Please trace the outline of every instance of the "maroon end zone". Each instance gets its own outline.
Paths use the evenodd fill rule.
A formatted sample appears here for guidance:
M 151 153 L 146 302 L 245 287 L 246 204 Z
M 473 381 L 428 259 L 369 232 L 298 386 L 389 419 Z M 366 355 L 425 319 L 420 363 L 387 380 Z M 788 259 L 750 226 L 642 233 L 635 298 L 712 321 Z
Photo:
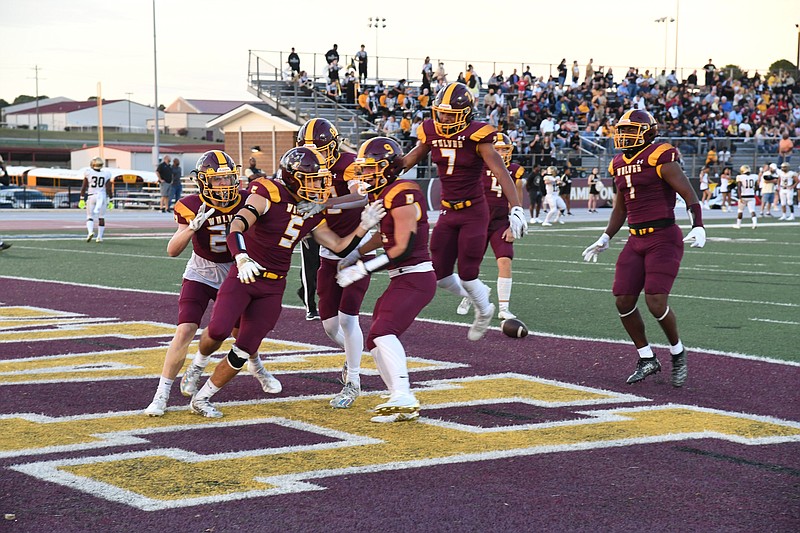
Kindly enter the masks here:
M 698 434 L 693 438 L 610 446 L 563 450 L 555 446 L 535 453 L 477 460 L 454 457 L 449 464 L 416 465 L 308 480 L 323 489 L 150 511 L 8 468 L 13 465 L 170 448 L 201 454 L 254 449 L 264 445 L 300 446 L 336 440 L 275 423 L 237 428 L 206 428 L 151 434 L 144 442 L 77 451 L 12 456 L 0 458 L 0 509 L 16 518 L 4 524 L 9 531 L 124 531 L 137 530 L 214 531 L 507 531 L 796 531 L 800 525 L 800 446 L 797 439 L 774 443 L 741 443 Z M 417 322 L 403 338 L 410 356 L 469 364 L 465 367 L 411 373 L 412 383 L 496 374 L 512 373 L 650 399 L 609 405 L 548 407 L 519 402 L 452 406 L 426 410 L 423 400 L 423 417 L 480 428 L 586 422 L 588 410 L 679 405 L 785 422 L 788 427 L 800 428 L 800 366 L 690 352 L 690 376 L 684 389 L 670 387 L 668 356 L 658 351 L 665 370 L 635 386 L 624 384 L 636 360 L 629 345 L 535 336 L 513 340 L 492 329 L 480 343 L 466 341 L 466 327 Z M 150 402 L 156 383 L 156 378 L 15 385 L 4 384 L 0 372 L 0 428 L 19 412 L 58 417 L 141 410 Z M 0 278 L 2 306 L 29 306 L 127 320 L 174 323 L 178 297 Z M 36 342 L 0 342 L 0 363 L 20 359 L 14 370 L 24 370 L 30 357 L 154 346 L 169 340 L 168 336 L 138 340 L 110 338 Z M 270 337 L 331 346 L 319 323 L 307 324 L 300 309 L 286 309 Z M 337 393 L 336 374 L 308 373 L 279 374 L 286 397 Z M 263 398 L 254 381 L 236 379 L 213 399 L 222 402 Z M 377 376 L 363 377 L 365 390 L 383 389 Z M 186 405 L 174 385 L 170 405 Z M 402 436 L 407 427 L 402 423 L 391 430 Z M 362 317 L 362 328 L 367 331 L 369 318 Z M 468 454 L 488 451 L 475 448 Z

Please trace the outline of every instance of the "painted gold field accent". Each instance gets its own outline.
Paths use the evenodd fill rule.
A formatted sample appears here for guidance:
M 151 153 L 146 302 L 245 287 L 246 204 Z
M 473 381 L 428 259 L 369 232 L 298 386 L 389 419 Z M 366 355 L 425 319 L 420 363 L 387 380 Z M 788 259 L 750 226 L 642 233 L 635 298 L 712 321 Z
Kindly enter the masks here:
M 800 422 L 680 405 L 653 405 L 647 398 L 510 373 L 426 382 L 414 390 L 423 407 L 421 421 L 392 424 L 371 424 L 369 411 L 382 401 L 378 394 L 362 395 L 350 410 L 332 410 L 328 405 L 329 396 L 282 398 L 245 402 L 217 403 L 225 415 L 223 419 L 202 419 L 183 410 L 171 410 L 162 418 L 149 418 L 133 412 L 54 419 L 33 416 L 0 419 L 0 446 L 10 455 L 43 453 L 48 445 L 52 451 L 76 451 L 147 442 L 148 434 L 227 426 L 235 437 L 238 428 L 246 443 L 247 427 L 260 423 L 283 424 L 312 433 L 335 436 L 338 440 L 315 445 L 270 447 L 270 442 L 255 442 L 252 449 L 227 453 L 201 454 L 178 448 L 159 449 L 13 465 L 11 469 L 145 510 L 153 510 L 311 490 L 323 490 L 313 479 L 381 471 L 640 444 L 712 438 L 753 445 L 800 440 Z M 485 428 L 456 424 L 437 419 L 437 409 L 509 403 L 528 404 L 541 408 L 571 408 L 586 418 L 532 424 Z M 605 405 L 638 403 L 646 405 L 600 408 Z M 20 441 L 33 448 L 19 449 Z
M 61 340 L 92 337 L 144 338 L 148 337 L 173 336 L 176 326 L 159 323 L 135 321 L 137 322 L 114 322 L 99 324 L 64 324 L 51 329 L 28 330 L 23 332 L 0 332 L 0 343 L 19 342 L 29 343 L 39 341 Z
M 30 319 L 47 318 L 70 317 L 78 317 L 83 315 L 74 313 L 42 308 L 27 306 L 0 306 L 0 319 Z

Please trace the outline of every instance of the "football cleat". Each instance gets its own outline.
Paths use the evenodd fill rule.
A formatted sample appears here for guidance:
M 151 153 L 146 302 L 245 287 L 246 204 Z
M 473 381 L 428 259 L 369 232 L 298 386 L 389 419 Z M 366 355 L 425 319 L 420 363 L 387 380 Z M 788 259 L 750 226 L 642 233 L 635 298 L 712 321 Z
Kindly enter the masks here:
M 498 313 L 498 319 L 502 320 L 518 318 L 516 316 L 507 309 L 501 309 Z
M 204 369 L 194 364 L 190 364 L 183 376 L 180 383 L 180 389 L 182 396 L 191 397 L 197 392 L 199 381 Z
M 656 357 L 650 358 L 640 358 L 637 363 L 636 371 L 626 380 L 629 385 L 641 381 L 650 375 L 657 373 L 661 370 L 661 365 Z
M 154 417 L 158 417 L 163 416 L 165 412 L 168 399 L 168 394 L 157 393 L 150 405 L 144 410 L 144 414 L 148 416 Z
M 685 348 L 682 352 L 676 355 L 672 355 L 672 361 L 671 382 L 674 387 L 682 387 L 686 380 L 688 375 L 687 356 Z
M 467 297 L 463 297 L 456 310 L 457 315 L 467 315 L 472 304 L 470 299 Z
M 474 341 L 480 340 L 485 334 L 489 327 L 495 311 L 495 305 L 490 303 L 488 311 L 485 315 L 481 315 L 476 308 L 475 313 L 476 317 L 468 332 L 468 339 Z
M 419 418 L 419 412 L 417 411 L 412 413 L 397 413 L 389 415 L 380 415 L 372 417 L 370 421 L 377 423 L 389 423 L 409 421 Z
M 546 227 L 548 226 L 552 226 L 552 223 L 549 222 L 545 220 L 545 221 L 542 222 L 542 226 Z
M 92 241 L 94 237 L 94 235 L 93 233 L 89 233 L 86 238 L 86 241 L 87 243 Z
M 223 417 L 223 413 L 216 408 L 207 398 L 199 399 L 194 395 L 190 403 L 190 408 L 192 412 L 205 417 L 212 418 L 219 418 Z
M 331 407 L 338 409 L 344 409 L 349 408 L 360 394 L 360 387 L 349 382 L 347 382 L 340 393 L 330 400 Z
M 565 221 L 561 218 L 559 218 L 558 221 L 559 224 L 565 224 Z
M 103 242 L 103 239 L 100 237 L 99 237 L 95 240 L 96 244 L 97 242 L 98 244 Z
M 416 414 L 418 416 L 420 405 L 417 399 L 410 393 L 392 395 L 388 401 L 375 407 L 374 411 L 379 416 L 386 416 L 400 413 L 410 415 Z
M 731 226 L 735 229 L 739 229 L 741 228 L 740 224 L 734 224 Z
M 795 220 L 795 216 L 793 213 L 786 218 L 787 221 L 793 221 Z
M 11 247 L 12 246 L 10 243 L 0 242 L 0 250 L 5 250 Z
M 259 382 L 264 392 L 272 394 L 279 394 L 282 390 L 282 385 L 276 378 L 261 365 L 257 369 L 250 360 L 248 360 L 248 370 Z
M 320 320 L 320 317 L 318 313 L 311 311 L 310 311 L 306 313 L 306 319 L 307 321 Z

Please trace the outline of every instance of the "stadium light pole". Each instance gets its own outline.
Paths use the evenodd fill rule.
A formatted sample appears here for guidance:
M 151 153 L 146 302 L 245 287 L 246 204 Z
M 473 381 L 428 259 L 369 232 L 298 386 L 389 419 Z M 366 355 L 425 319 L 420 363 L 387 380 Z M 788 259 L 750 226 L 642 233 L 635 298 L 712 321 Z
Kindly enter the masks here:
M 153 156 L 154 162 L 154 166 L 159 164 L 160 155 L 159 150 L 159 120 L 158 97 L 157 66 L 156 35 L 156 7 L 155 0 L 152 1 L 153 15 L 153 40 L 154 62 L 154 81 L 155 101 L 154 105 L 155 111 L 154 138 Z
M 664 57 L 664 70 L 668 69 L 667 68 L 667 61 L 668 39 L 668 24 L 671 22 L 675 22 L 674 18 L 665 16 L 655 19 L 656 23 L 665 23 L 665 34 Z
M 386 28 L 386 18 L 380 17 L 371 17 L 367 20 L 369 21 L 368 27 L 375 28 L 375 57 L 376 79 L 376 83 L 379 78 L 378 63 L 378 36 L 380 28 Z
M 129 92 L 124 93 L 128 96 L 128 124 L 129 128 L 128 133 L 132 132 L 131 111 L 131 101 L 130 99 L 133 93 Z

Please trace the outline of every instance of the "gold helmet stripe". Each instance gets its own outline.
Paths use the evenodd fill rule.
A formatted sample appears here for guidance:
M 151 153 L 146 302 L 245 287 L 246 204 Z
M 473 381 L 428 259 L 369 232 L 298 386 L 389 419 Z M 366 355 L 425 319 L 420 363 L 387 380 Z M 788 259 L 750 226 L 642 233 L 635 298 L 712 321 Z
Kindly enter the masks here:
M 314 132 L 316 123 L 318 119 L 314 118 L 307 122 L 305 131 L 304 144 L 307 145 L 314 145 Z
M 229 164 L 228 163 L 222 151 L 218 150 L 215 150 L 214 153 L 218 160 L 218 164 L 226 166 Z
M 450 103 L 452 96 L 452 94 L 456 86 L 456 83 L 450 83 L 445 90 L 445 93 L 442 99 L 442 104 L 452 105 Z

